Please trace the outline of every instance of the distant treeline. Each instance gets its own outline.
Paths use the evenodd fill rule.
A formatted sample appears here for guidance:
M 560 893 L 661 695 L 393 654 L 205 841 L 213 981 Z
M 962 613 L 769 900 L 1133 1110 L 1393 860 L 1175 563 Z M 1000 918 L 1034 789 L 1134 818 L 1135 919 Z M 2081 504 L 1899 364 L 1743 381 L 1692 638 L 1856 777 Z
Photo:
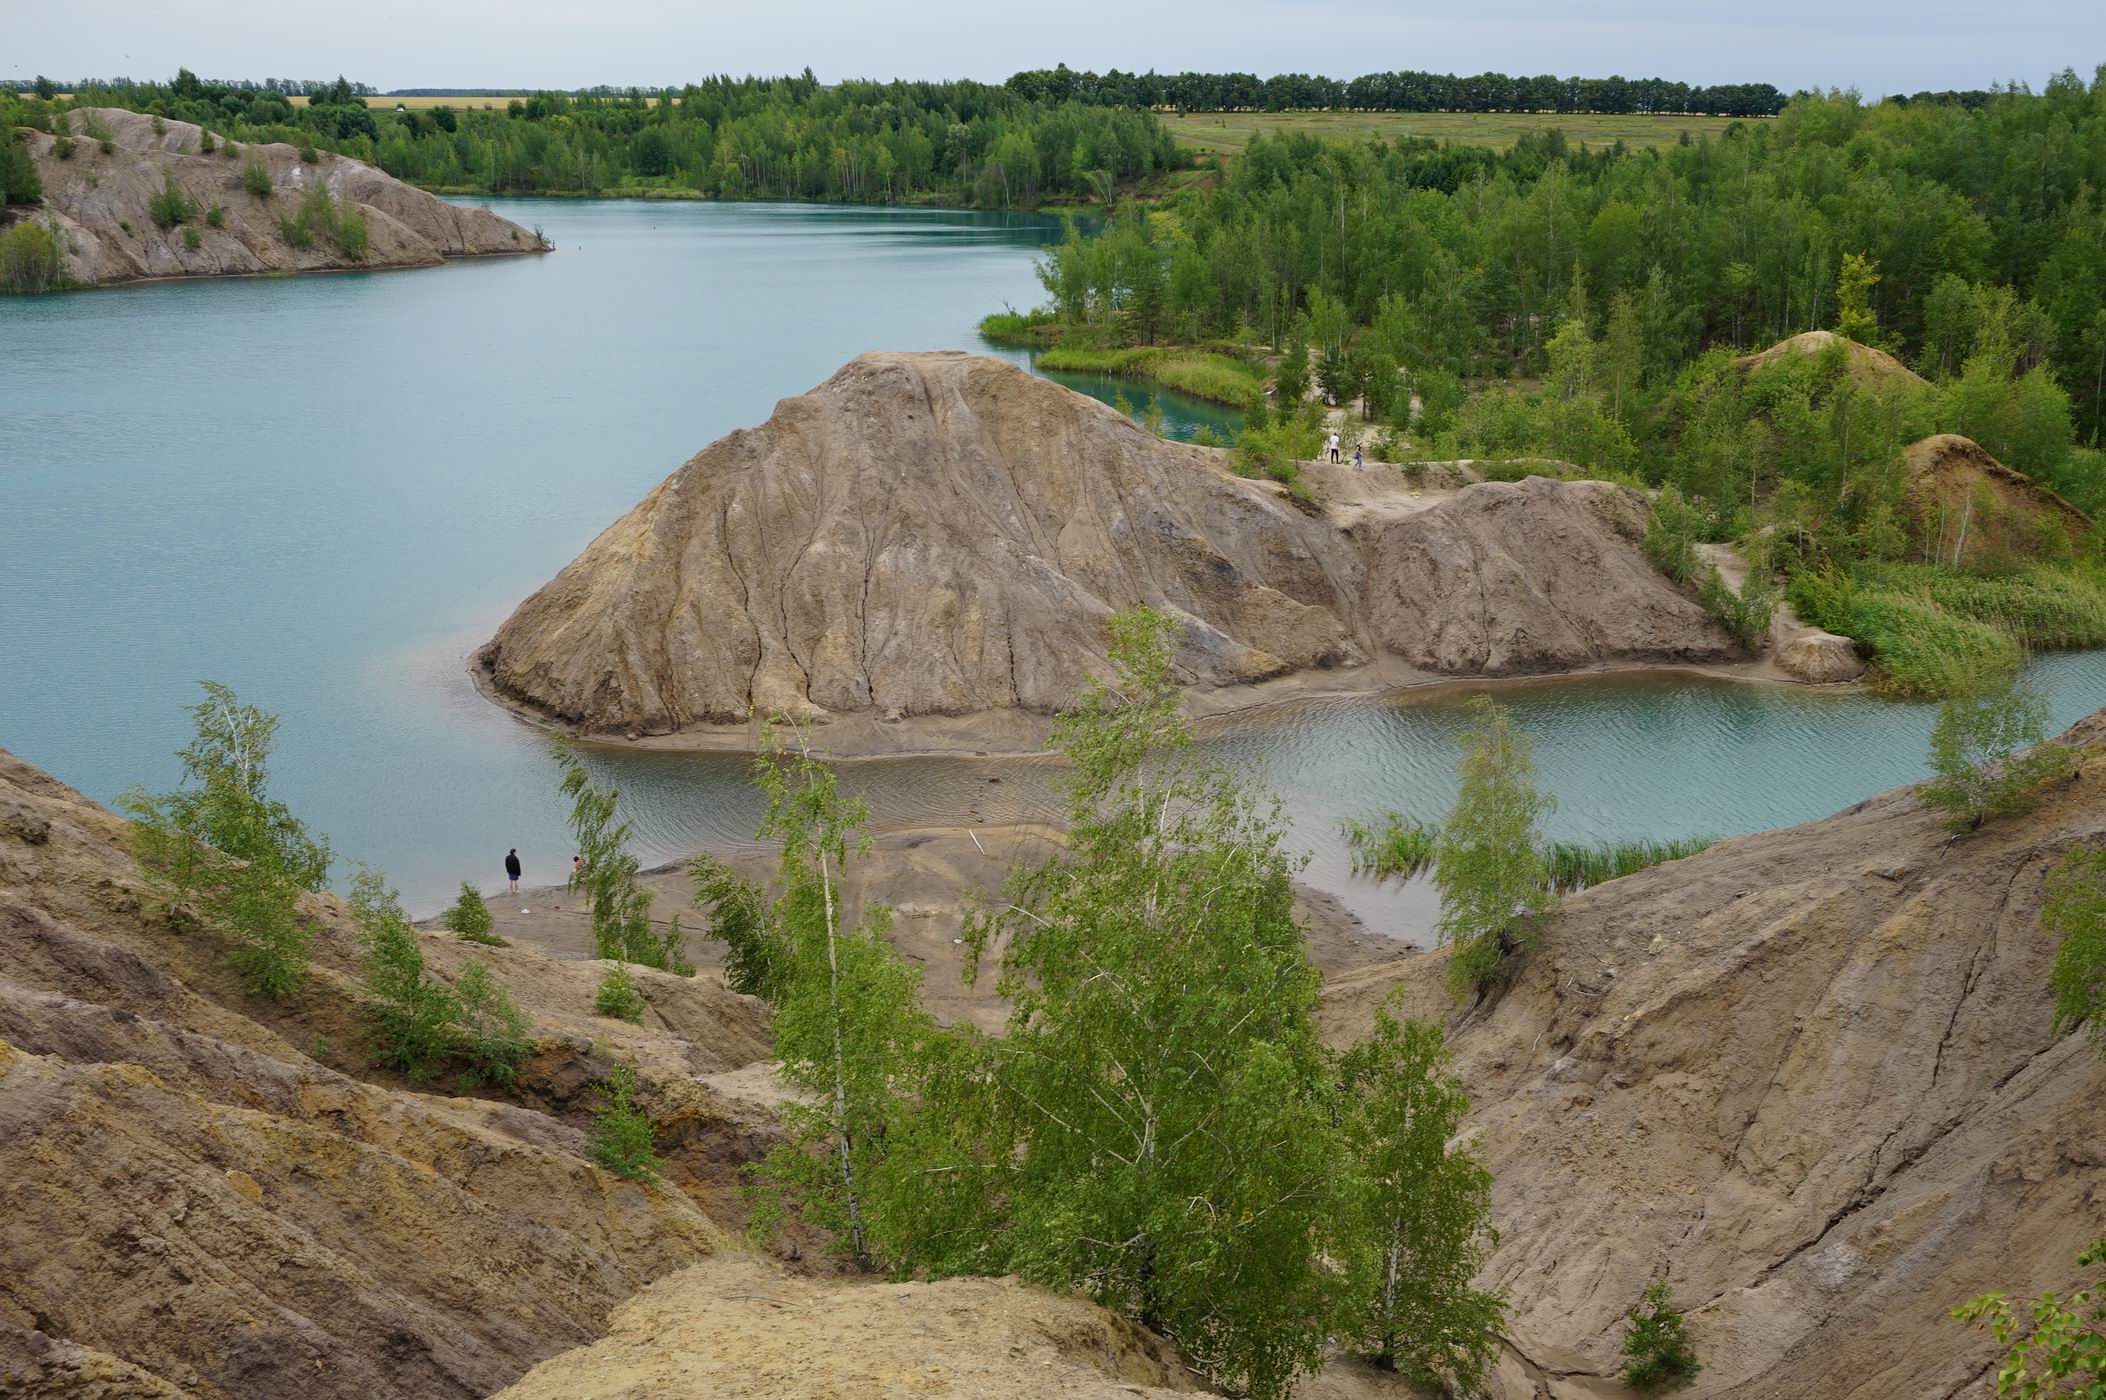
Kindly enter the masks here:
M 188 74 L 192 83 L 233 91 L 272 93 L 291 96 L 303 96 L 341 84 L 358 96 L 377 96 L 377 90 L 368 84 L 336 79 L 291 79 L 287 78 L 202 80 Z M 25 79 L 0 79 L 0 89 L 49 96 L 56 92 L 81 92 L 89 90 L 124 90 L 146 85 L 130 77 L 84 78 L 68 81 L 41 76 Z
M 1698 86 L 1656 78 L 1519 76 L 1491 73 L 1461 76 L 1414 71 L 1371 73 L 1349 80 L 1286 73 L 1266 78 L 1244 73 L 1128 74 L 1115 69 L 1101 75 L 1060 67 L 1019 73 L 1007 80 L 1009 89 L 1034 101 L 1079 101 L 1106 105 L 1172 108 L 1187 111 L 1298 111 L 1311 110 L 1517 112 L 1632 114 L 1673 113 L 1747 117 L 1776 115 L 1787 101 L 1786 95 L 1768 82 Z
M 185 70 L 170 82 L 80 91 L 73 104 L 114 106 L 194 123 L 241 143 L 280 141 L 334 151 L 375 164 L 400 179 L 438 190 L 500 194 L 616 194 L 898 202 L 938 200 L 988 208 L 1025 208 L 1069 198 L 1108 200 L 1118 187 L 1188 162 L 1152 112 L 1077 102 L 1036 102 L 1004 87 L 972 82 L 819 84 L 811 74 L 779 78 L 717 78 L 661 92 L 656 104 L 638 89 L 616 97 L 538 93 L 493 109 L 467 103 L 395 113 L 383 99 L 372 105 L 346 80 L 311 87 L 308 105 L 296 107 L 280 91 L 203 82 Z M 0 123 L 48 127 L 55 102 L 0 100 Z

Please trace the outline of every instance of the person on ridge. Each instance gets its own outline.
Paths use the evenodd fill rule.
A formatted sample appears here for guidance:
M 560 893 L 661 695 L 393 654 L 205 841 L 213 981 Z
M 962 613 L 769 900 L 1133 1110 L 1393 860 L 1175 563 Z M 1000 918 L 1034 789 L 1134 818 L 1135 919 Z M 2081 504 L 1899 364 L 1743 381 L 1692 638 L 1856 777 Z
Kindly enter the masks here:
M 1364 456 L 1362 446 L 1356 443 L 1355 451 L 1353 459 L 1353 464 L 1356 470 L 1363 469 L 1365 464 Z
M 1328 453 L 1329 461 L 1335 464 L 1341 462 L 1340 441 L 1338 434 L 1334 432 L 1328 438 Z
M 504 863 L 508 881 L 508 892 L 515 894 L 519 892 L 519 883 L 522 873 L 522 866 L 516 848 L 511 848 Z

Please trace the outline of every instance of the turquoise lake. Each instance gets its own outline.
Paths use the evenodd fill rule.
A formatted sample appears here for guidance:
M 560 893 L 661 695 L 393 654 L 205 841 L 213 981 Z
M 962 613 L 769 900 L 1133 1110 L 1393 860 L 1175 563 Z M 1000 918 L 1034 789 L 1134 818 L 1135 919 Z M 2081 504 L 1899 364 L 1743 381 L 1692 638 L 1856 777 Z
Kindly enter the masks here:
M 552 237 L 556 254 L 404 272 L 166 284 L 0 301 L 0 744 L 106 802 L 132 783 L 171 785 L 199 678 L 220 680 L 281 716 L 275 790 L 344 854 L 384 868 L 419 913 L 437 908 L 461 879 L 496 886 L 505 849 L 519 846 L 531 881 L 559 882 L 571 856 L 544 738 L 478 697 L 462 664 L 513 607 L 685 458 L 869 349 L 977 348 L 980 315 L 1041 299 L 1032 260 L 1059 228 L 1041 217 L 818 206 L 496 200 L 491 207 Z M 1818 817 L 1922 773 L 1929 707 L 1688 677 L 1634 676 L 1501 687 L 1536 743 L 1560 836 L 1729 834 Z M 1281 791 L 1313 882 L 1337 890 L 1385 931 L 1423 939 L 1431 908 L 1420 891 L 1376 891 L 1347 875 L 1337 822 L 1391 807 L 1437 816 L 1450 795 L 1460 694 L 1444 689 L 1390 700 L 1300 704 L 1210 741 Z M 593 761 L 622 786 L 647 860 L 750 837 L 758 808 L 737 757 L 595 752 Z M 1043 814 L 1048 765 L 1030 760 L 883 760 L 845 768 L 884 826 Z M 2059 723 L 2106 704 L 2106 652 L 2039 662 Z M 1172 431 L 1234 424 L 1224 409 L 1163 395 Z M 1076 387 L 1144 404 L 1147 390 L 1095 378 Z

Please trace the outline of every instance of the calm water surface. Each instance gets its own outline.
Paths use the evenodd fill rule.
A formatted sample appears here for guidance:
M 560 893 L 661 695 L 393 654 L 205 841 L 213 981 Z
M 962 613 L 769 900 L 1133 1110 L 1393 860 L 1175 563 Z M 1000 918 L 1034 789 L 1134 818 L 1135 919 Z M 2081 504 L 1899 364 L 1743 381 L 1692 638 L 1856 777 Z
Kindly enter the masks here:
M 198 677 L 219 679 L 282 716 L 276 788 L 344 853 L 386 868 L 417 910 L 435 909 L 463 877 L 494 885 L 505 848 L 519 846 L 532 879 L 558 881 L 570 855 L 542 738 L 478 698 L 461 664 L 515 605 L 684 458 L 868 349 L 983 348 L 972 328 L 986 310 L 1040 299 L 1031 261 L 1057 225 L 1031 217 L 799 206 L 492 201 L 509 218 L 546 227 L 558 254 L 410 272 L 171 284 L 0 303 L 0 743 L 105 801 L 131 783 L 172 784 Z M 1559 806 L 1554 831 L 1591 836 L 1741 832 L 1817 816 L 1919 774 L 1929 710 L 1865 699 L 1651 677 L 1509 688 Z M 1282 792 L 1312 876 L 1402 935 L 1423 932 L 1426 904 L 1419 892 L 1374 891 L 1346 876 L 1336 822 L 1391 806 L 1435 815 L 1448 802 L 1460 700 L 1447 691 L 1394 702 L 1303 704 L 1216 743 Z M 617 753 L 593 759 L 622 786 L 650 859 L 750 836 L 757 811 L 739 758 Z M 1045 763 L 902 760 L 849 765 L 882 824 L 1003 819 L 1049 811 Z M 2061 720 L 2106 704 L 2106 653 L 2043 662 Z M 1223 410 L 1165 394 L 1172 429 L 1233 426 Z M 1146 389 L 1091 379 L 1084 391 L 1146 403 Z

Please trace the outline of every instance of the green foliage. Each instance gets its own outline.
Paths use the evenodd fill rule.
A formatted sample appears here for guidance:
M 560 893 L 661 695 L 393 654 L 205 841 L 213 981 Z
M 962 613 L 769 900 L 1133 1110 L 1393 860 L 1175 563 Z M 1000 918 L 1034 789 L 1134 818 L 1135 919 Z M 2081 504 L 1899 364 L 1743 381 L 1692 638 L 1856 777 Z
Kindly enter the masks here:
M 205 216 L 205 222 L 209 227 L 218 228 L 224 225 L 223 211 L 220 205 L 214 204 L 207 209 Z
M 195 227 L 187 225 L 183 228 L 182 236 L 184 244 L 187 249 L 195 250 L 201 246 L 201 236 Z
M 985 1261 L 1050 1286 L 1075 1288 L 1173 1337 L 1216 1381 L 1274 1397 L 1320 1360 L 1328 1320 L 1342 1301 L 1341 1281 L 1325 1261 L 1344 1252 L 1338 1195 L 1345 1173 L 1329 1069 L 1313 1020 L 1319 983 L 1293 912 L 1291 872 L 1276 811 L 1222 767 L 1194 755 L 1169 672 L 1173 623 L 1145 608 L 1112 619 L 1115 682 L 1095 682 L 1057 724 L 1053 745 L 1070 759 L 1068 850 L 1011 878 L 997 904 L 968 927 L 972 964 L 1005 943 L 997 987 L 1013 1010 L 991 1061 L 998 1118 L 1012 1127 L 977 1154 L 987 1197 L 1003 1207 L 1002 1254 Z
M 2049 712 L 2044 698 L 2008 677 L 1979 680 L 1947 699 L 1940 707 L 1929 746 L 1929 763 L 1936 776 L 1918 790 L 1924 805 L 1948 813 L 1953 831 L 1972 831 L 1991 818 L 2021 813 L 2037 802 L 2041 788 L 2069 771 L 2071 759 L 2065 746 L 2045 741 Z
M 1284 414 L 1261 426 L 1246 425 L 1237 435 L 1233 465 L 1240 474 L 1253 477 L 1266 477 L 1292 486 L 1299 479 L 1299 462 L 1314 460 L 1322 450 L 1321 428 L 1307 416 Z
M 1715 566 L 1709 572 L 1699 592 L 1699 602 L 1743 648 L 1752 654 L 1760 654 L 1766 642 L 1777 601 L 1776 590 L 1762 571 L 1751 567 L 1738 594 L 1729 587 Z
M 23 293 L 51 290 L 63 286 L 66 280 L 61 238 L 54 225 L 49 226 L 24 218 L 0 232 L 0 291 Z
M 1696 577 L 1698 557 L 1695 545 L 1702 535 L 1704 523 L 1701 513 L 1691 506 L 1673 485 L 1660 487 L 1649 508 L 1644 547 L 1648 559 L 1664 574 L 1678 584 L 1686 584 Z
M 1885 587 L 1876 574 L 1862 584 L 1837 571 L 1797 573 L 1788 590 L 1789 599 L 1802 619 L 1854 639 L 1873 658 L 1875 687 L 1887 694 L 1936 697 L 1963 694 L 1987 677 L 2014 675 L 2024 655 L 2019 641 L 2002 628 L 1949 611 L 1916 586 Z
M 273 191 L 273 180 L 268 164 L 258 155 L 251 154 L 244 161 L 242 169 L 242 187 L 251 195 L 259 199 L 269 198 Z
M 43 187 L 34 163 L 27 150 L 22 135 L 4 123 L 0 123 L 0 206 L 35 204 L 43 198 Z
M 1377 1013 L 1373 1038 L 1346 1051 L 1340 1062 L 1343 1131 L 1356 1164 L 1347 1198 L 1349 1293 L 1358 1305 L 1344 1329 L 1354 1347 L 1419 1384 L 1465 1395 L 1477 1393 L 1498 1350 L 1495 1334 L 1505 1316 L 1504 1296 L 1470 1287 L 1498 1240 L 1489 1223 L 1492 1176 L 1467 1145 L 1450 1146 L 1469 1107 L 1436 1024 L 1396 1020 L 1386 1007 Z
M 920 972 L 900 958 L 886 939 L 891 910 L 869 903 L 849 925 L 841 885 L 846 865 L 866 847 L 856 831 L 868 817 L 862 800 L 841 795 L 833 772 L 811 755 L 800 734 L 793 750 L 770 728 L 764 735 L 755 778 L 770 801 L 760 835 L 780 844 L 776 900 L 766 917 L 772 928 L 759 938 L 781 960 L 775 977 L 775 1052 L 783 1076 L 802 1096 L 782 1110 L 787 1140 L 761 1164 L 763 1224 L 793 1206 L 805 1219 L 830 1231 L 859 1265 L 897 1259 L 903 1231 L 911 1230 L 921 1188 L 897 1166 L 911 1155 L 908 1086 L 935 1025 L 920 1004 Z
M 299 160 L 304 164 L 313 165 L 319 162 L 319 153 L 313 145 L 303 145 L 298 152 Z
M 1062 345 L 1038 354 L 1035 366 L 1048 371 L 1113 374 L 1150 381 L 1193 396 L 1234 405 L 1244 405 L 1259 386 L 1257 376 L 1243 363 L 1220 353 L 1142 347 L 1130 349 L 1082 349 Z
M 1996 1395 L 2002 1400 L 2093 1400 L 2106 1393 L 2106 1279 L 2094 1279 L 2062 1299 L 2050 1292 L 2015 1306 L 2002 1291 L 1991 1291 L 1953 1309 L 1954 1318 L 1985 1327 L 2007 1354 L 1998 1374 Z M 2094 1241 L 2076 1257 L 2079 1269 L 2106 1268 L 2106 1237 Z
M 1283 417 L 1298 408 L 1307 397 L 1310 389 L 1309 348 L 1298 327 L 1279 358 L 1275 371 L 1275 396 L 1278 409 Z
M 618 820 L 619 791 L 595 787 L 587 767 L 571 745 L 558 738 L 553 753 L 562 776 L 561 792 L 572 801 L 571 826 L 584 867 L 572 874 L 567 891 L 587 897 L 597 956 L 685 974 L 693 972 L 685 957 L 684 938 L 677 916 L 662 935 L 651 921 L 652 894 L 641 884 L 639 860 L 627 849 L 633 826 L 626 819 Z
M 196 217 L 196 205 L 175 183 L 172 174 L 167 174 L 161 191 L 150 197 L 148 205 L 150 217 L 156 226 L 166 229 L 187 224 Z
M 1867 346 L 1878 346 L 1881 342 L 1879 327 L 1871 308 L 1871 290 L 1881 279 L 1876 265 L 1857 252 L 1843 254 L 1838 279 L 1836 333 Z
M 453 991 L 427 972 L 418 936 L 397 898 L 378 871 L 363 869 L 354 876 L 347 901 L 360 931 L 363 947 L 361 960 L 368 997 L 365 1007 L 371 1056 L 377 1065 L 400 1072 L 414 1084 L 434 1079 L 455 1051 L 457 1006 Z
M 1443 902 L 1437 932 L 1453 946 L 1449 966 L 1450 985 L 1457 995 L 1483 995 L 1504 977 L 1512 961 L 1533 946 L 1536 919 L 1554 904 L 1536 823 L 1555 806 L 1554 799 L 1536 790 L 1528 737 L 1513 730 L 1509 713 L 1489 697 L 1480 695 L 1471 700 L 1474 727 L 1461 735 L 1460 789 L 1436 846 L 1433 879 Z
M 1641 1303 L 1628 1314 L 1623 1348 L 1628 1359 L 1621 1373 L 1622 1384 L 1644 1395 L 1658 1395 L 1692 1385 L 1703 1368 L 1688 1337 L 1684 1314 L 1674 1305 L 1672 1291 L 1665 1278 L 1657 1276 L 1648 1282 Z
M 2049 876 L 2041 927 L 2060 938 L 2052 978 L 2055 995 L 2055 1027 L 2058 1032 L 2083 1022 L 2092 1045 L 2106 1057 L 2106 848 L 2074 848 Z
M 132 788 L 123 798 L 133 853 L 143 870 L 174 898 L 193 903 L 207 922 L 235 940 L 230 958 L 251 993 L 281 1000 L 291 997 L 305 981 L 311 932 L 297 905 L 302 894 L 322 889 L 332 857 L 325 841 L 311 837 L 286 806 L 268 797 L 267 764 L 278 720 L 260 709 L 242 704 L 228 687 L 204 681 L 205 700 L 192 709 L 195 733 L 191 745 L 180 753 L 184 776 L 179 788 L 159 795 Z
M 735 872 L 718 857 L 705 853 L 693 859 L 688 870 L 695 886 L 694 906 L 709 915 L 707 937 L 726 944 L 724 976 L 731 990 L 777 1004 L 785 992 L 791 951 L 786 935 L 772 918 L 763 892 L 757 883 Z
M 655 1139 L 650 1120 L 635 1103 L 636 1079 L 633 1071 L 626 1066 L 616 1066 L 609 1075 L 607 1103 L 595 1113 L 588 1141 L 595 1163 L 626 1180 L 645 1182 L 655 1180 L 665 1163 L 654 1153 Z
M 1378 825 L 1348 818 L 1342 825 L 1355 873 L 1371 874 L 1379 879 L 1410 879 L 1433 864 L 1439 832 L 1432 824 L 1391 811 L 1385 812 Z
M 1551 842 L 1543 849 L 1549 888 L 1556 893 L 1571 893 L 1655 866 L 1699 853 L 1713 843 L 1709 838 L 1631 839 L 1597 844 Z
M 318 180 L 307 187 L 294 214 L 279 218 L 280 233 L 289 245 L 296 248 L 309 247 L 317 236 L 328 238 L 348 257 L 354 260 L 363 258 L 369 247 L 368 226 L 359 208 L 335 200 Z
M 618 961 L 598 985 L 595 1002 L 596 1010 L 600 1015 L 640 1024 L 648 1003 L 637 986 L 627 963 Z
M 484 960 L 472 957 L 465 963 L 451 990 L 455 1001 L 452 1052 L 463 1065 L 458 1084 L 463 1093 L 486 1083 L 508 1091 L 515 1087 L 519 1070 L 534 1049 L 529 1019 L 519 1011 Z
M 464 881 L 455 902 L 439 916 L 440 925 L 458 934 L 470 937 L 489 934 L 494 926 L 494 918 L 481 893 L 471 884 Z

